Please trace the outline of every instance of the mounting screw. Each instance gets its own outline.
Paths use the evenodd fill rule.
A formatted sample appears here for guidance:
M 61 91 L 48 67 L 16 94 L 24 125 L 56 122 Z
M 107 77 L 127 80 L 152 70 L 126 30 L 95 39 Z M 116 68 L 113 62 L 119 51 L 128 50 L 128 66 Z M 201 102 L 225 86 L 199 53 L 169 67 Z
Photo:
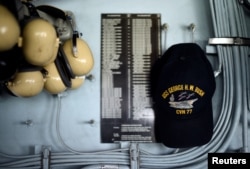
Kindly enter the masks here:
M 91 125 L 93 125 L 95 122 L 95 120 L 91 119 L 88 123 Z
M 169 27 L 167 23 L 164 23 L 162 26 L 162 30 L 167 31 Z
M 27 120 L 21 123 L 27 126 L 27 127 L 31 127 L 33 125 L 33 121 L 31 120 Z
M 238 0 L 240 4 L 244 4 L 244 0 Z
M 190 31 L 195 32 L 196 26 L 194 23 L 191 23 L 188 28 L 190 29 L 188 30 L 192 30 Z
M 91 81 L 94 80 L 94 76 L 91 74 L 89 75 L 88 76 L 87 74 L 86 79 Z
M 90 120 L 85 122 L 85 124 L 87 124 L 93 127 L 96 125 L 96 121 L 93 119 Z

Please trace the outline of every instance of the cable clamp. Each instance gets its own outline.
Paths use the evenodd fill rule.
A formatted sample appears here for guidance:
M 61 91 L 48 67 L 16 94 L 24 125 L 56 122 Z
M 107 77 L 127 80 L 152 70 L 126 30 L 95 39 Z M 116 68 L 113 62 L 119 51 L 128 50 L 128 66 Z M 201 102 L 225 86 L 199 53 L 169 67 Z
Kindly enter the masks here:
M 42 153 L 42 169 L 50 169 L 50 158 L 51 154 L 50 151 L 50 147 L 44 147 Z
M 208 44 L 209 43 L 211 45 L 233 45 L 246 46 L 250 46 L 250 38 L 234 37 L 230 37 L 232 38 L 209 38 Z
M 130 161 L 131 169 L 137 169 L 141 168 L 138 166 L 140 166 L 139 161 L 139 151 L 138 144 L 136 143 L 131 143 L 130 148 Z

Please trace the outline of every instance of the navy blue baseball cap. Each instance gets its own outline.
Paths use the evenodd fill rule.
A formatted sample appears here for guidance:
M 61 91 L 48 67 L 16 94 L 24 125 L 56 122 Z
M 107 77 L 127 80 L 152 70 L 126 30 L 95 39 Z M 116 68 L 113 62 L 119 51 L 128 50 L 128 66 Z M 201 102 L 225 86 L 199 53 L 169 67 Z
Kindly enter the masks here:
M 168 147 L 177 148 L 185 148 L 204 145 L 211 140 L 213 133 L 213 120 L 212 99 L 216 86 L 213 70 L 211 65 L 205 55 L 204 51 L 197 44 L 191 43 L 180 43 L 182 44 L 177 44 L 170 47 L 157 62 L 152 71 L 153 88 L 152 92 L 154 101 L 155 117 L 155 130 L 156 140 L 162 143 Z

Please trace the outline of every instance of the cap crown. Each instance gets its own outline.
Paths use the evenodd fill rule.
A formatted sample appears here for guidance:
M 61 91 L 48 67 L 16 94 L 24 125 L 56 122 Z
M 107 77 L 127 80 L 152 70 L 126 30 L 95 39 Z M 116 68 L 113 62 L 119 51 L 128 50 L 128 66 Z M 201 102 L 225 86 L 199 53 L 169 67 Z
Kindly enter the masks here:
M 162 67 L 161 72 L 159 76 L 157 90 L 156 95 L 157 102 L 162 105 L 169 115 L 170 118 L 178 119 L 182 119 L 193 118 L 196 116 L 202 115 L 203 112 L 199 110 L 201 110 L 210 102 L 215 89 L 215 83 L 212 69 L 210 64 L 206 58 L 204 53 L 198 45 L 194 44 L 183 44 L 172 46 L 163 56 L 163 60 L 164 65 Z
M 156 63 L 152 70 L 152 74 L 151 78 L 152 82 L 152 93 L 155 104 L 154 106 L 155 110 L 155 132 L 156 140 L 169 147 L 180 148 L 184 148 L 203 145 L 207 143 L 211 140 L 213 133 L 212 97 L 215 90 L 215 80 L 211 64 L 207 59 L 202 49 L 197 44 L 189 43 L 175 45 L 169 48 L 160 59 Z

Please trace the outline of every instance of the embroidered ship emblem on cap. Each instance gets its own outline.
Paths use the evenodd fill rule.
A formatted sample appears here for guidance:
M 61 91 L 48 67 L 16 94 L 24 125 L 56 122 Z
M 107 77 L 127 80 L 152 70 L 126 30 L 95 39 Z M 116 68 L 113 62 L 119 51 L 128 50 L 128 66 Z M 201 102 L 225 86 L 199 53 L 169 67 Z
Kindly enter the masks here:
M 169 100 L 170 107 L 172 107 L 178 109 L 188 109 L 193 108 L 193 106 L 194 102 L 198 100 L 198 98 L 187 100 L 179 101 L 175 101 L 173 93 L 170 98 L 170 102 Z

